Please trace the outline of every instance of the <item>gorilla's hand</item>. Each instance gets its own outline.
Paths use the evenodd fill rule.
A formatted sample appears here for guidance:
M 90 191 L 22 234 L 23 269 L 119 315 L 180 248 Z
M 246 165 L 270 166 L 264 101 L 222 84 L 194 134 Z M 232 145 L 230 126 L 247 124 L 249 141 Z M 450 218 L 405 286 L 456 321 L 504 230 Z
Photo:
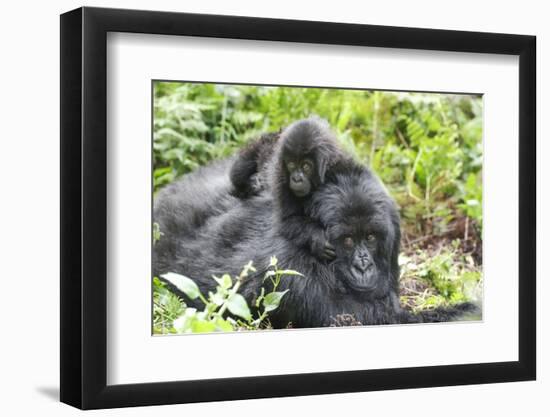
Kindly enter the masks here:
M 254 173 L 250 178 L 250 190 L 252 195 L 259 195 L 264 189 L 265 188 L 260 173 Z
M 311 239 L 311 251 L 313 255 L 319 259 L 324 260 L 333 260 L 336 256 L 335 249 L 333 245 L 328 241 L 323 231 L 318 231 L 320 232 L 312 234 Z

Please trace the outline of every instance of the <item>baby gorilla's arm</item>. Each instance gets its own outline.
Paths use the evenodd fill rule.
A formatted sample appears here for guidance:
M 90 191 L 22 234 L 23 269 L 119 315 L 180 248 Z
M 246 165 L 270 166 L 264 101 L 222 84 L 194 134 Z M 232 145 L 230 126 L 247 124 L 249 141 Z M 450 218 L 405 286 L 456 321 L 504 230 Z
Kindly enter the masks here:
M 281 230 L 282 235 L 297 246 L 307 248 L 316 258 L 323 260 L 333 260 L 336 256 L 335 249 L 326 236 L 325 229 L 319 224 L 313 221 L 308 216 L 296 215 L 287 218 L 282 225 Z
M 233 193 L 238 197 L 245 198 L 259 194 L 268 187 L 264 172 L 271 157 L 278 137 L 278 133 L 268 133 L 262 135 L 260 138 L 252 142 L 240 151 L 229 173 L 230 179 L 234 187 Z
M 265 181 L 262 177 L 261 173 L 254 173 L 250 178 L 249 183 L 249 187 L 253 195 L 258 195 L 264 190 L 268 187 Z

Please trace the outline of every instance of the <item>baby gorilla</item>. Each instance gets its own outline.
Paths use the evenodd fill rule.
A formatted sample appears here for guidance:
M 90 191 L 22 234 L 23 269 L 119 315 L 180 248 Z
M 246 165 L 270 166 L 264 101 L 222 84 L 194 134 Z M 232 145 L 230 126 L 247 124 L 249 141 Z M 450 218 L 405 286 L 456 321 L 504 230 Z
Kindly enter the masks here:
M 240 153 L 230 172 L 231 181 L 234 187 L 233 194 L 241 198 L 247 198 L 259 194 L 266 189 L 271 188 L 275 203 L 276 218 L 281 235 L 299 247 L 307 247 L 313 255 L 320 259 L 331 260 L 335 257 L 334 247 L 327 240 L 322 227 L 305 214 L 304 206 L 319 186 L 325 182 L 325 177 L 342 166 L 347 166 L 349 159 L 339 148 L 335 137 L 326 121 L 317 117 L 313 117 L 292 123 L 280 133 L 272 133 L 263 135 Z
M 336 256 L 335 249 L 326 238 L 324 228 L 307 214 L 304 209 L 311 196 L 320 185 L 324 183 L 327 170 L 331 164 L 342 158 L 335 139 L 326 122 L 316 118 L 312 118 L 296 122 L 284 130 L 281 136 L 278 149 L 275 155 L 271 172 L 273 179 L 272 191 L 274 198 L 277 227 L 282 236 L 299 247 L 307 247 L 313 255 L 320 259 L 331 260 Z
M 339 148 L 335 137 L 326 122 L 318 118 L 310 118 L 293 123 L 282 132 L 279 140 L 277 149 L 272 161 L 270 172 L 272 179 L 272 191 L 274 203 L 275 219 L 280 234 L 288 241 L 301 248 L 307 248 L 316 257 L 322 260 L 333 260 L 336 256 L 335 249 L 328 241 L 324 228 L 321 224 L 310 217 L 305 210 L 305 206 L 320 186 L 325 183 L 326 176 L 341 167 L 348 165 L 349 158 Z

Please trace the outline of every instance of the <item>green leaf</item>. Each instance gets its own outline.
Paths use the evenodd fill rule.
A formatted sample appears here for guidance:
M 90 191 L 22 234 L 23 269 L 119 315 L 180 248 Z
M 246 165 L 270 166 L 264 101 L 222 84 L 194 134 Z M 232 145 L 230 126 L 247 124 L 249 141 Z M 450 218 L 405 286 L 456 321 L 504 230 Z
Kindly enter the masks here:
M 233 327 L 230 322 L 220 317 L 218 317 L 215 323 L 217 327 L 220 331 L 226 332 L 230 332 L 234 330 Z
M 192 332 L 195 333 L 210 333 L 215 331 L 216 329 L 216 324 L 212 322 L 206 321 L 202 321 L 196 320 L 192 325 Z
M 157 276 L 153 277 L 153 285 L 156 287 L 160 288 L 164 288 L 164 284 L 165 285 Z
M 251 313 L 248 306 L 246 301 L 242 295 L 236 293 L 229 297 L 227 301 L 227 306 L 229 310 L 232 314 L 236 315 L 246 320 L 251 320 Z
M 216 305 L 218 307 L 222 305 L 224 301 L 224 299 L 223 295 L 218 292 L 214 293 L 210 292 L 210 301 Z
M 265 274 L 263 280 L 264 281 L 268 278 L 275 276 L 276 276 L 276 272 L 273 270 L 268 270 Z
M 153 232 L 152 230 L 153 238 L 153 243 L 156 244 L 160 239 L 163 234 L 165 234 L 160 231 L 160 227 L 158 223 L 154 222 L 153 225 Z
M 292 270 L 280 270 L 276 272 L 281 275 L 289 275 L 304 276 L 304 275 L 296 271 Z
M 185 276 L 171 272 L 166 274 L 160 275 L 165 279 L 175 286 L 181 291 L 188 297 L 193 300 L 199 297 L 200 291 L 198 287 L 195 282 L 191 279 Z
M 173 322 L 173 326 L 178 333 L 183 333 L 191 329 L 193 323 L 196 319 L 197 310 L 193 308 L 187 308 L 183 314 Z
M 230 275 L 226 274 L 225 273 L 222 277 L 222 286 L 227 289 L 232 287 L 233 284 Z
M 213 277 L 216 281 L 223 289 L 227 289 L 231 288 L 233 284 L 230 275 L 226 274 L 225 274 L 220 278 L 213 276 Z
M 272 311 L 278 308 L 282 298 L 289 291 L 287 288 L 287 290 L 280 292 L 274 292 L 268 293 L 265 297 L 263 301 L 263 305 L 266 313 L 267 312 Z

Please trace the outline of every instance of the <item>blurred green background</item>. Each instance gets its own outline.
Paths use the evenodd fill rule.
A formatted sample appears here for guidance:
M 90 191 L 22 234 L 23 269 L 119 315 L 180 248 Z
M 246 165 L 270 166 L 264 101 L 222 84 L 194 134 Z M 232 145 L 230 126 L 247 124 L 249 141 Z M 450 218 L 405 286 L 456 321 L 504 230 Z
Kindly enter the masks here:
M 481 96 L 315 88 L 277 87 L 165 82 L 154 82 L 154 183 L 155 191 L 184 174 L 212 160 L 230 155 L 263 132 L 276 131 L 294 121 L 315 114 L 328 120 L 344 148 L 359 161 L 371 167 L 379 176 L 400 207 L 403 232 L 401 262 L 401 302 L 413 310 L 425 309 L 481 297 L 482 286 L 482 100 Z

